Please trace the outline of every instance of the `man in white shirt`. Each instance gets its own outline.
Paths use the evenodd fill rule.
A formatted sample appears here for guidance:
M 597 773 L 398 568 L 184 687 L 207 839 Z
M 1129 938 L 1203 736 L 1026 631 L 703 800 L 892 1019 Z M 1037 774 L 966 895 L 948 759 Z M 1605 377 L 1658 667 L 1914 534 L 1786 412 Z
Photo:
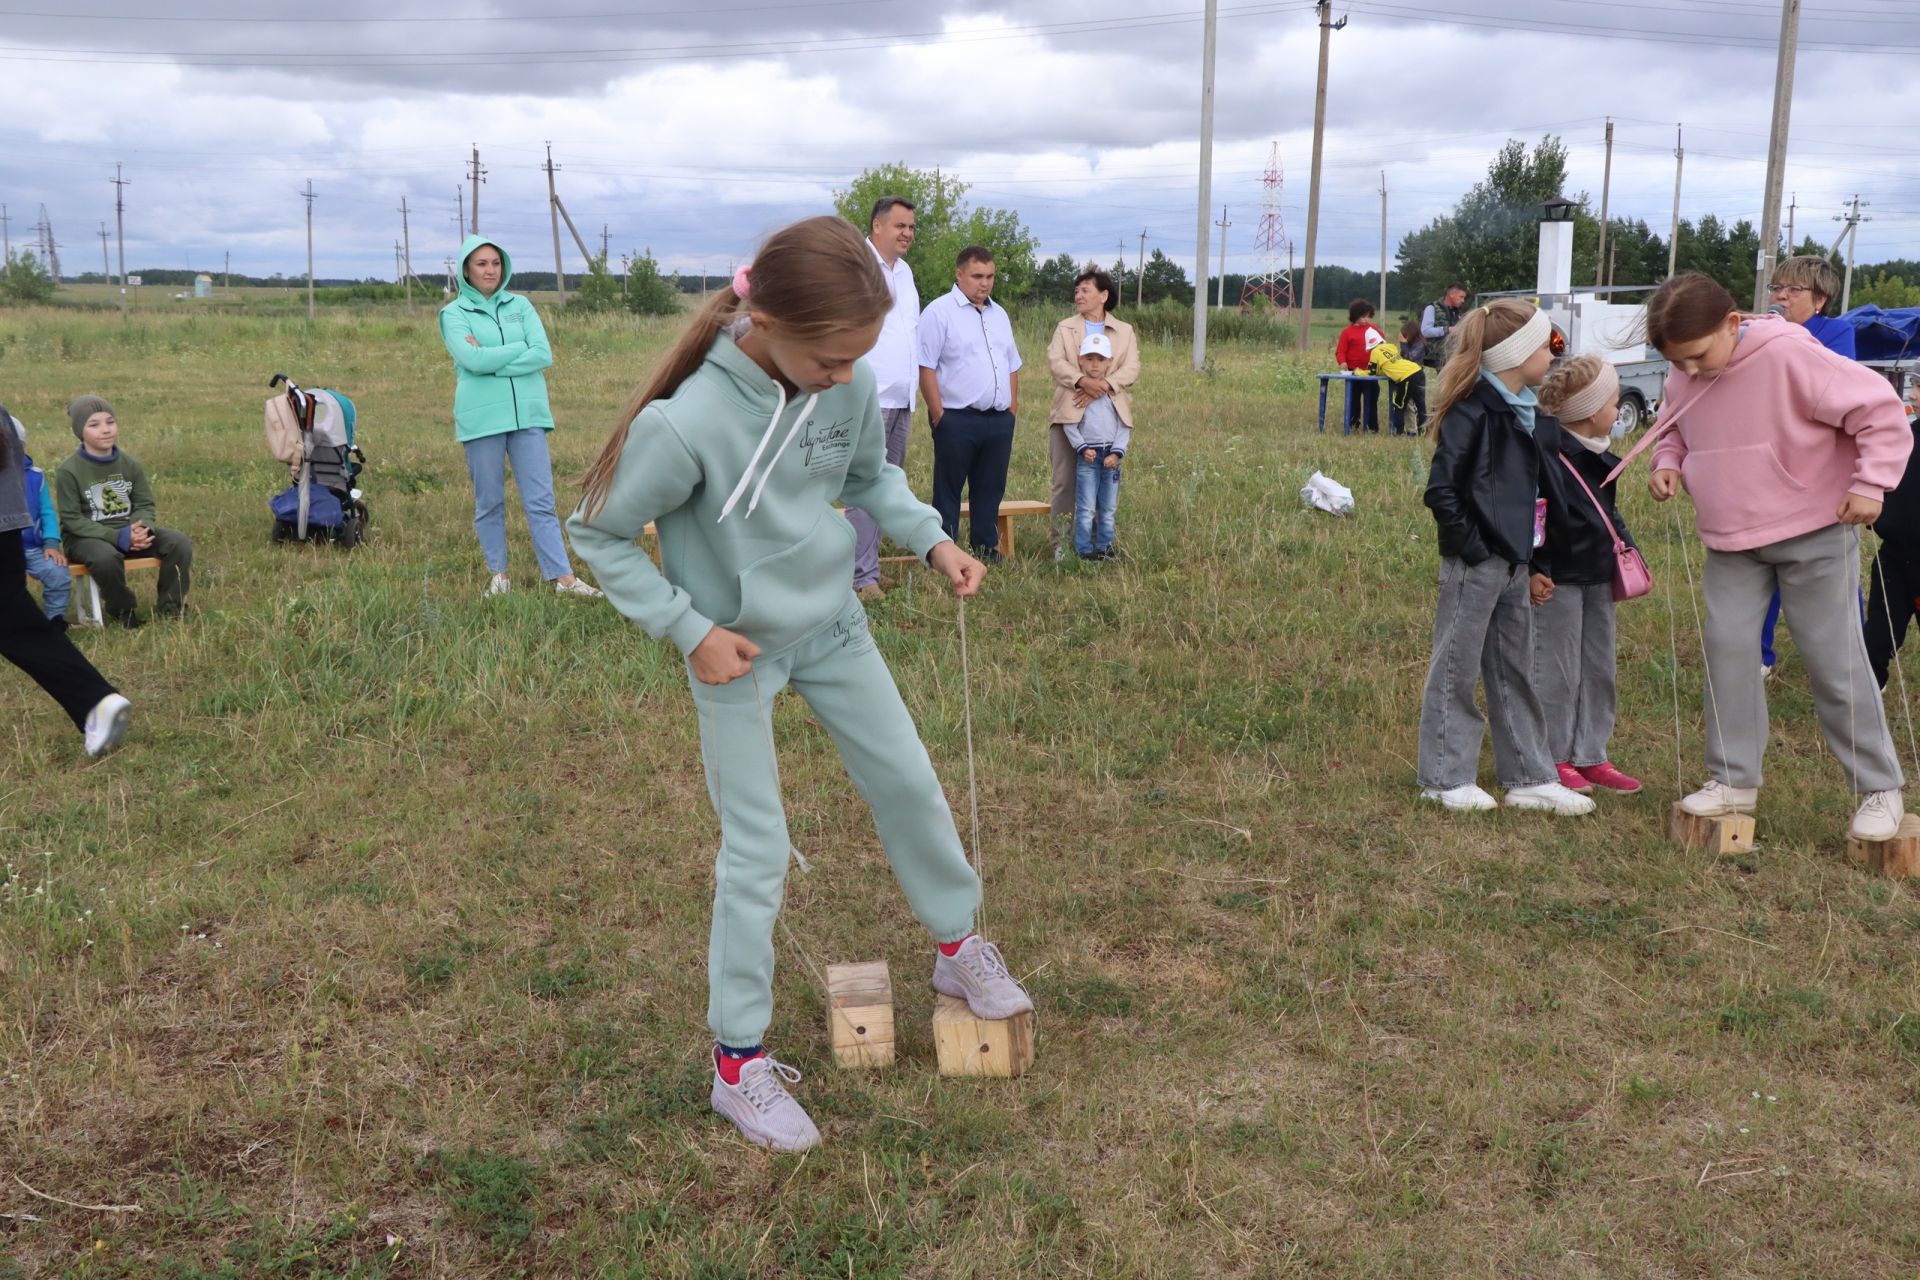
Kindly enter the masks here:
M 958 542 L 959 509 L 964 488 L 970 501 L 970 541 L 975 554 L 987 564 L 999 563 L 997 520 L 1012 449 L 1021 362 L 1007 312 L 990 299 L 996 272 L 991 250 L 975 244 L 957 255 L 955 288 L 931 303 L 922 313 L 918 333 L 921 394 L 928 404 L 935 449 L 932 505 L 940 513 L 946 533 Z
M 917 335 L 919 304 L 913 273 L 903 257 L 915 241 L 916 229 L 915 205 L 900 196 L 884 196 L 875 203 L 870 218 L 869 243 L 886 277 L 894 299 L 875 347 L 865 358 L 874 372 L 884 425 L 887 463 L 897 466 L 904 465 L 919 369 Z M 863 602 L 881 597 L 879 558 L 880 532 L 874 520 L 863 510 L 849 507 L 847 516 L 857 536 L 853 585 Z

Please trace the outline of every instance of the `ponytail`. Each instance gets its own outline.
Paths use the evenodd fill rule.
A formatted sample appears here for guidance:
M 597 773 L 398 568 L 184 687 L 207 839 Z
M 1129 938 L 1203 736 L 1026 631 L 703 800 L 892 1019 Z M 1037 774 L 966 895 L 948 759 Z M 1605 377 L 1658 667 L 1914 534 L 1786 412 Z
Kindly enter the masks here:
M 1438 422 L 1443 420 L 1448 411 L 1467 396 L 1481 377 L 1481 365 L 1484 352 L 1514 334 L 1536 314 L 1537 307 L 1517 299 L 1503 298 L 1469 311 L 1448 337 L 1449 356 L 1440 376 L 1432 418 Z

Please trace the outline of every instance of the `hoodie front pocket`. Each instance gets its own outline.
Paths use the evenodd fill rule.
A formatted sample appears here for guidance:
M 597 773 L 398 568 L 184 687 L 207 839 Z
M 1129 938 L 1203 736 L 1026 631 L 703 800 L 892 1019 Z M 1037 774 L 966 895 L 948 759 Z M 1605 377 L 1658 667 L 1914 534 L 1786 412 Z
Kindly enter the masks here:
M 740 608 L 737 617 L 723 625 L 752 639 L 765 650 L 776 651 L 802 639 L 831 619 L 842 604 L 851 581 L 855 538 L 849 523 L 839 512 L 827 509 L 809 532 L 796 543 L 750 564 L 739 576 Z
M 1779 522 L 1809 489 L 1786 469 L 1770 444 L 1761 443 L 1727 448 L 1690 451 L 1682 462 L 1682 476 L 1696 509 L 1698 527 L 1703 534 L 1737 534 Z

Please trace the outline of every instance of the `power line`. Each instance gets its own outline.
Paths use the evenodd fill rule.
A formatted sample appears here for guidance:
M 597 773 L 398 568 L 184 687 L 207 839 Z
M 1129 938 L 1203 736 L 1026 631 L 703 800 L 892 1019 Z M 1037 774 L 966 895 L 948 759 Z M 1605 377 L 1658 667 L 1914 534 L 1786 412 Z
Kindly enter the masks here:
M 782 0 L 782 3 L 666 10 L 627 10 L 590 13 L 550 13 L 490 14 L 450 13 L 437 16 L 330 16 L 198 15 L 123 13 L 82 13 L 24 10 L 0 10 L 0 17 L 35 18 L 109 22 L 117 25 L 126 22 L 232 25 L 237 24 L 294 25 L 336 24 L 341 25 L 401 24 L 512 23 L 516 22 L 607 21 L 719 14 L 863 7 L 901 2 L 897 0 Z

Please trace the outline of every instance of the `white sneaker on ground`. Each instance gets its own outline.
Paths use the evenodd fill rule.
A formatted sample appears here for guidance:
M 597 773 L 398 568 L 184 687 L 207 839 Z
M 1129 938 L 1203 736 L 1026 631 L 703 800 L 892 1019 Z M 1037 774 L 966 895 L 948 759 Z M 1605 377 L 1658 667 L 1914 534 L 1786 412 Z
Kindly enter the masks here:
M 1710 779 L 1703 787 L 1678 801 L 1684 811 L 1696 816 L 1713 817 L 1736 813 L 1752 813 L 1757 805 L 1757 788 L 1740 788 L 1732 787 L 1716 779 Z
M 88 714 L 83 731 L 86 754 L 90 757 L 98 757 L 110 751 L 123 740 L 129 726 L 131 709 L 130 701 L 118 693 L 106 695 Z
M 810 1117 L 784 1086 L 802 1080 L 801 1072 L 768 1056 L 751 1059 L 741 1068 L 739 1085 L 728 1085 L 715 1068 L 710 1101 L 715 1111 L 733 1123 L 748 1142 L 782 1152 L 800 1152 L 819 1145 L 820 1135 Z
M 555 579 L 555 588 L 557 593 L 563 595 L 576 595 L 591 598 L 601 598 L 604 594 L 599 590 L 576 576 L 569 582 L 562 582 Z
M 1547 811 L 1561 816 L 1574 816 L 1592 813 L 1596 803 L 1589 797 L 1580 795 L 1556 781 L 1528 787 L 1510 789 L 1505 792 L 1504 801 L 1507 807 L 1529 810 Z
M 492 575 L 484 594 L 490 596 L 506 594 L 511 590 L 511 580 L 505 573 Z
M 1898 832 L 1904 816 L 1904 806 L 1901 793 L 1896 790 L 1867 793 L 1863 798 L 1849 827 L 1849 836 L 1859 840 L 1882 841 L 1892 839 Z
M 1776 667 L 1772 664 L 1763 664 L 1760 667 L 1763 683 L 1770 682 L 1774 676 Z
M 1011 975 L 998 948 L 976 935 L 967 938 L 953 957 L 937 952 L 932 981 L 935 990 L 946 995 L 965 1000 L 976 1017 L 989 1020 L 1003 1019 L 1033 1009 L 1032 999 Z
M 1422 799 L 1436 802 L 1450 810 L 1459 812 L 1492 810 L 1498 807 L 1494 797 L 1477 785 L 1472 783 L 1448 789 L 1424 788 L 1420 794 Z

